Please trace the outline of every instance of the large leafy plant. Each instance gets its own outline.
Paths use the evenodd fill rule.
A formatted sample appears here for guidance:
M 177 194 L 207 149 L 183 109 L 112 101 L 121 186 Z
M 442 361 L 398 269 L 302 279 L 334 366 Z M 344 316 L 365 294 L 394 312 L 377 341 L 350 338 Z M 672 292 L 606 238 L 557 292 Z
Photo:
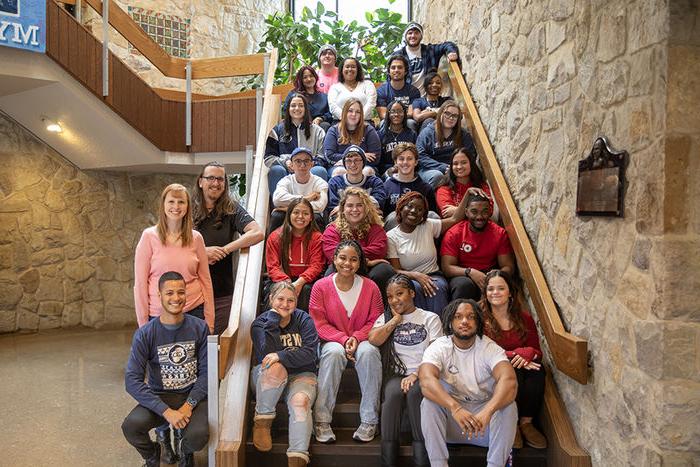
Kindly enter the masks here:
M 365 70 L 366 77 L 375 82 L 385 81 L 386 77 L 385 68 L 386 60 L 400 45 L 405 25 L 401 20 L 401 14 L 383 8 L 364 13 L 369 25 L 363 25 L 355 21 L 347 23 L 339 19 L 335 12 L 326 10 L 319 1 L 314 11 L 307 7 L 303 8 L 300 18 L 295 19 L 290 13 L 276 13 L 265 18 L 266 30 L 259 46 L 259 52 L 264 52 L 274 47 L 278 49 L 278 65 L 275 77 L 275 85 L 293 81 L 297 70 L 306 63 L 317 68 L 317 53 L 322 44 L 332 44 L 338 52 L 339 62 L 343 57 L 354 56 L 359 58 Z

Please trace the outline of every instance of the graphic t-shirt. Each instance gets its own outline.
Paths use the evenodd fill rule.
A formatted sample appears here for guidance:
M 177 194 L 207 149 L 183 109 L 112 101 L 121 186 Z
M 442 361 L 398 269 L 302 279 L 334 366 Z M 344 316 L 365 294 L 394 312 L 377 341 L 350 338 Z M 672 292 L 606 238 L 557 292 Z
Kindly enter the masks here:
M 472 401 L 481 402 L 489 400 L 492 396 L 495 383 L 493 376 L 493 368 L 502 361 L 508 361 L 504 350 L 488 337 L 476 337 L 474 344 L 469 349 L 463 350 L 452 343 L 452 336 L 445 336 L 439 338 L 425 350 L 422 362 L 432 364 L 438 368 L 440 375 L 440 379 L 448 385 L 447 389 L 451 396 L 460 401 Z
M 423 358 L 424 352 L 433 341 L 443 335 L 440 318 L 437 314 L 426 311 L 420 308 L 416 308 L 414 312 L 403 316 L 403 322 L 398 325 L 394 331 L 393 338 L 395 349 L 397 355 L 406 367 L 408 375 L 416 372 Z M 374 323 L 373 328 L 377 328 L 385 325 L 385 317 L 383 313 Z
M 419 54 L 415 54 L 406 46 L 406 52 L 408 56 L 409 64 L 409 72 L 412 76 L 412 84 L 419 90 L 421 95 L 425 95 L 424 86 L 424 80 L 426 72 L 425 73 L 423 57 L 419 48 Z
M 498 267 L 498 256 L 513 253 L 506 231 L 490 220 L 482 232 L 474 232 L 470 227 L 469 221 L 465 220 L 451 227 L 444 235 L 441 248 L 441 254 L 456 257 L 458 266 L 469 267 L 485 272 Z
M 332 85 L 338 83 L 338 68 L 334 66 L 332 73 L 329 75 L 324 74 L 323 69 L 318 69 L 317 72 L 319 78 L 317 84 L 319 91 L 323 93 L 327 94 Z

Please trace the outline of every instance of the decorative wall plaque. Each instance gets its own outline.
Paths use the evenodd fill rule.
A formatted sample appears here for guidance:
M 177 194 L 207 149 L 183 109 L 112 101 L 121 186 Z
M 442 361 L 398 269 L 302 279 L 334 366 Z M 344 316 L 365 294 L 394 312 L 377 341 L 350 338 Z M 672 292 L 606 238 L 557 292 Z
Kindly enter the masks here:
M 190 19 L 186 19 L 173 15 L 169 15 L 137 7 L 129 6 L 128 11 L 133 20 L 157 43 L 169 54 L 176 57 L 185 58 L 189 58 L 191 53 L 190 34 Z M 139 52 L 129 44 L 130 52 L 135 53 Z
M 576 215 L 589 216 L 604 216 L 623 217 L 625 183 L 625 171 L 628 155 L 626 151 L 616 152 L 611 149 L 605 137 L 599 137 L 594 143 L 590 154 L 584 159 L 579 161 L 578 172 Z

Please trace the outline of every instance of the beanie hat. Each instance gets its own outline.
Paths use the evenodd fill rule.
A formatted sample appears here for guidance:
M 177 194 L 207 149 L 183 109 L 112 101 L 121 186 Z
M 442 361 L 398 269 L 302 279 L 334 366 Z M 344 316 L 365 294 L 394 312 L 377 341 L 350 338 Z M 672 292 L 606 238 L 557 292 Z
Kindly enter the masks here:
M 296 155 L 301 153 L 306 154 L 313 158 L 312 151 L 309 149 L 305 147 L 296 147 L 292 152 L 290 158 L 290 160 L 294 160 L 293 159 Z
M 413 29 L 417 29 L 421 34 L 422 37 L 423 33 L 423 28 L 421 24 L 413 21 L 408 23 L 405 29 L 403 35 L 405 41 L 406 33 Z
M 345 159 L 351 154 L 355 153 L 360 155 L 362 159 L 363 167 L 367 165 L 367 161 L 366 157 L 365 152 L 362 148 L 356 145 L 350 145 L 343 153 L 343 166 L 347 168 L 345 163 Z
M 324 52 L 329 50 L 333 52 L 337 60 L 337 52 L 334 46 L 329 44 L 326 44 L 320 47 L 318 54 L 318 60 L 320 60 L 321 56 Z

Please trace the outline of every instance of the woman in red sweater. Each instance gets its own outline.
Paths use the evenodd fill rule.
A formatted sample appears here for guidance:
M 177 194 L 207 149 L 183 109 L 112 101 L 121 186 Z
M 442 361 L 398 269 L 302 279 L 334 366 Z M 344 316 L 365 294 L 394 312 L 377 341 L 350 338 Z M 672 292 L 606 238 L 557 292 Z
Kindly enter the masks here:
M 490 189 L 476 161 L 476 154 L 469 154 L 467 148 L 463 147 L 455 150 L 452 155 L 449 169 L 441 184 L 437 189 L 436 194 L 436 201 L 438 209 L 442 218 L 446 218 L 451 217 L 462 199 L 468 191 L 484 196 L 490 199 L 492 199 Z M 493 208 L 492 200 L 491 204 Z
M 266 293 L 273 282 L 290 281 L 295 289 L 297 296 L 297 307 L 308 312 L 310 294 L 313 283 L 319 276 L 325 267 L 325 259 L 323 255 L 320 232 L 314 218 L 312 205 L 304 198 L 299 198 L 292 201 L 289 205 L 282 226 L 270 233 L 266 245 L 266 265 L 270 281 L 265 288 Z
M 394 275 L 394 271 L 386 257 L 387 251 L 387 235 L 383 228 L 383 222 L 367 192 L 359 187 L 350 187 L 345 190 L 340 200 L 338 215 L 335 221 L 327 226 L 323 234 L 322 240 L 324 254 L 329 263 L 333 264 L 334 253 L 338 244 L 344 240 L 355 240 L 362 248 L 367 259 L 368 277 L 376 283 L 384 297 L 389 278 Z
M 512 280 L 508 274 L 499 270 L 492 270 L 486 276 L 482 296 L 481 305 L 484 315 L 484 333 L 504 349 L 515 370 L 518 381 L 518 389 L 516 400 L 519 416 L 519 427 L 513 447 L 522 448 L 523 438 L 527 444 L 535 448 L 545 449 L 547 445 L 546 439 L 533 424 L 533 419 L 539 412 L 543 401 L 545 377 L 541 362 L 542 355 L 535 323 L 531 316 L 523 310 Z
M 381 295 L 375 283 L 363 276 L 366 272 L 365 254 L 359 244 L 353 240 L 344 240 L 337 245 L 333 257 L 336 272 L 315 282 L 312 290 L 309 310 L 322 343 L 319 367 L 317 396 L 313 412 L 315 417 L 314 433 L 318 442 L 326 443 L 335 441 L 335 436 L 330 425 L 342 374 L 349 360 L 354 362 L 361 389 L 360 416 L 361 423 L 353 436 L 356 441 L 369 442 L 375 437 L 379 420 L 379 408 L 382 373 L 381 355 L 378 349 L 367 341 L 370 329 L 383 310 Z

